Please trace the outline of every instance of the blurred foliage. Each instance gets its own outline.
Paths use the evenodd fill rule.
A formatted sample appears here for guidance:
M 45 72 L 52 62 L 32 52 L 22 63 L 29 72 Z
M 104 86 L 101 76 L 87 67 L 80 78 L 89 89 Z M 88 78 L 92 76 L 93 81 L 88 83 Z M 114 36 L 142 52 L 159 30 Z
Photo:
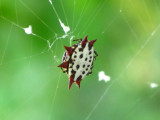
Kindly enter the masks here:
M 160 0 L 54 0 L 53 4 L 57 12 L 59 17 L 63 23 L 71 28 L 66 38 L 57 39 L 65 34 L 51 5 L 48 0 L 0 0 L 0 87 L 0 120 L 82 120 L 86 119 L 95 120 L 99 119 L 104 120 L 159 120 L 159 110 L 160 106 L 159 87 L 155 88 L 150 87 L 151 83 L 159 84 L 160 58 L 159 40 L 160 28 Z M 68 88 L 68 77 L 56 66 L 61 63 L 61 59 L 64 51 L 64 45 L 68 46 L 75 43 L 69 39 L 74 35 L 74 39 L 82 38 L 87 34 L 90 40 L 97 38 L 95 48 L 99 55 L 94 65 L 93 74 L 87 77 L 82 81 L 80 89 L 74 84 L 69 92 Z M 98 81 L 98 71 L 103 71 L 112 78 L 108 83 Z M 42 39 L 33 35 L 25 34 L 24 29 L 32 24 L 33 33 L 47 40 Z M 49 48 L 48 41 L 51 43 L 56 41 L 50 50 Z

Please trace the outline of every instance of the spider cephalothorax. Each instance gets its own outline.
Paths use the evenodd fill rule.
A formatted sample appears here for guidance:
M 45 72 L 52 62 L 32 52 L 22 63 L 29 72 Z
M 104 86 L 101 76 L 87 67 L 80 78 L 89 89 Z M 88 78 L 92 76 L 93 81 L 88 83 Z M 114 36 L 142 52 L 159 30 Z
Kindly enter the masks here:
M 63 60 L 63 63 L 58 66 L 59 68 L 60 66 L 63 72 L 68 74 L 69 80 L 69 89 L 70 89 L 73 82 L 77 82 L 76 83 L 79 87 L 80 89 L 80 83 L 83 78 L 87 75 L 91 74 L 92 72 L 93 67 L 93 63 L 96 58 L 98 55 L 94 49 L 93 45 L 96 40 L 94 40 L 88 41 L 87 38 L 89 36 L 85 36 L 85 37 L 82 41 L 82 39 L 73 40 L 75 41 L 79 41 L 79 43 L 74 45 L 70 47 L 68 47 L 64 46 L 66 50 L 64 53 L 62 60 Z

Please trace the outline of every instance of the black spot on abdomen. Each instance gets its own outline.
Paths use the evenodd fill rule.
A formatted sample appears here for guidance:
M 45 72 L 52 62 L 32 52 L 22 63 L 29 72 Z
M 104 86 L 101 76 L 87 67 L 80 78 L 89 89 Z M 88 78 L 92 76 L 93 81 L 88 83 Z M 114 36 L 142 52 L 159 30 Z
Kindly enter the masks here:
M 74 74 L 77 72 L 72 69 L 71 73 Z
M 79 57 L 80 59 L 83 58 L 83 54 L 82 53 Z
M 80 81 L 82 78 L 81 74 L 77 79 L 77 81 Z
M 77 58 L 76 54 L 75 56 L 74 54 L 74 58 Z
M 71 77 L 74 79 L 76 73 L 77 72 L 72 69 L 71 74 L 72 72 Z
M 92 47 L 89 43 L 88 46 L 88 47 L 90 51 Z
M 79 51 L 82 52 L 83 50 L 83 48 L 79 48 Z
M 78 70 L 80 66 L 78 65 L 76 66 L 77 70 Z

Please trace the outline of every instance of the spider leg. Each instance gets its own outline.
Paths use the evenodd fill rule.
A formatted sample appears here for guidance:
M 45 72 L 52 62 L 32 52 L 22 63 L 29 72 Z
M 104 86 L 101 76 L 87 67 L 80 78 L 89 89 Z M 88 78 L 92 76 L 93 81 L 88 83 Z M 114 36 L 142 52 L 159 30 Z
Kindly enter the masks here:
M 93 67 L 93 63 L 90 69 L 90 71 L 85 75 L 89 75 L 92 74 Z
M 97 58 L 98 54 L 95 50 L 94 52 L 94 53 Z
M 95 56 L 94 54 L 94 60 L 96 60 L 96 58 L 98 55 L 98 54 L 95 50 L 94 52 Z
M 66 73 L 66 70 L 65 70 L 61 67 L 62 72 L 65 73 Z
M 77 44 L 74 45 L 72 47 L 76 48 L 74 47 L 77 47 Z
M 92 72 L 89 72 L 85 75 L 89 76 L 88 75 L 92 74 Z
M 82 38 L 78 39 L 72 41 L 76 41 L 81 42 L 82 40 Z

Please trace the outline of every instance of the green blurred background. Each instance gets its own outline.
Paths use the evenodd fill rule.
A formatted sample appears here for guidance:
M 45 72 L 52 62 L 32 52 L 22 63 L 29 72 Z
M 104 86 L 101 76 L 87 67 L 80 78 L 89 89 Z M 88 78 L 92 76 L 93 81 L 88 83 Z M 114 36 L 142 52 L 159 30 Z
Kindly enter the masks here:
M 151 84 L 160 85 L 160 71 L 160 1 L 158 0 L 54 0 L 53 4 L 62 22 L 71 29 L 66 38 L 58 38 L 65 34 L 51 5 L 48 0 L 0 0 L 0 88 L 0 120 L 159 120 L 160 116 L 160 90 L 159 86 L 151 88 Z M 90 40 L 98 38 L 95 44 L 95 48 L 99 55 L 96 60 L 94 65 L 93 74 L 86 77 L 81 83 L 80 90 L 74 83 L 70 91 L 68 89 L 68 77 L 57 67 L 61 62 L 62 57 L 64 50 L 64 45 L 68 46 L 75 43 L 70 40 L 74 35 L 74 39 L 83 38 L 86 34 Z M 109 82 L 99 81 L 98 74 L 101 71 L 112 78 Z M 33 27 L 33 33 L 45 39 L 45 40 L 35 36 L 26 34 L 23 29 L 30 25 Z M 56 41 L 50 50 L 47 40 L 51 43 Z

